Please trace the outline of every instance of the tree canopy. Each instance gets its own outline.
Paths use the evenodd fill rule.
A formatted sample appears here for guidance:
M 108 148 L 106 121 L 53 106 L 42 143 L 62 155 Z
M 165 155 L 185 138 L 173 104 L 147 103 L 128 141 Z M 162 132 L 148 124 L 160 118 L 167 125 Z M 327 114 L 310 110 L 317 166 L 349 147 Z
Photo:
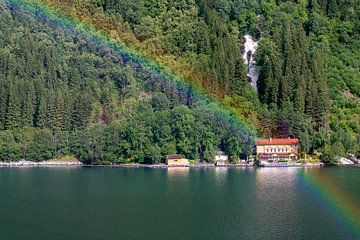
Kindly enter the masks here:
M 96 43 L 88 36 L 83 36 L 54 25 L 7 3 L 0 3 L 0 100 L 1 160 L 35 159 L 42 160 L 59 155 L 73 154 L 84 161 L 98 163 L 102 161 L 154 163 L 164 161 L 164 154 L 179 152 L 190 158 L 212 161 L 215 150 L 221 148 L 235 159 L 240 155 L 250 155 L 254 136 L 251 127 L 256 128 L 258 136 L 300 137 L 303 152 L 324 152 L 327 157 L 349 153 L 359 154 L 360 138 L 360 72 L 359 5 L 356 0 L 310 0 L 302 1 L 280 0 L 185 0 L 181 1 L 163 0 L 159 1 L 89 0 L 36 0 L 93 27 L 107 35 L 111 40 L 123 44 L 152 59 L 184 79 L 190 87 L 166 83 L 146 69 L 124 59 L 107 46 Z M 250 34 L 256 39 L 261 39 L 255 56 L 259 72 L 258 93 L 249 86 L 242 57 L 245 34 Z M 200 89 L 239 119 L 244 119 L 249 127 L 239 126 L 234 130 L 229 124 L 221 125 L 221 116 L 203 108 L 192 94 L 191 87 Z M 30 153 L 31 145 L 42 146 L 41 152 Z M 19 138 L 16 133 L 21 130 L 24 136 Z M 49 138 L 52 143 L 44 142 L 43 138 Z

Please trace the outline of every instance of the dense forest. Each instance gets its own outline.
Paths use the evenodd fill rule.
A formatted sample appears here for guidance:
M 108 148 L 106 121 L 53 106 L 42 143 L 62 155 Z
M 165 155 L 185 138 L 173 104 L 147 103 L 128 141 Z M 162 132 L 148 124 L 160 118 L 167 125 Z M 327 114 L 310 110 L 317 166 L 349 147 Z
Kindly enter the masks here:
M 258 136 L 300 137 L 302 151 L 308 153 L 320 152 L 324 161 L 334 161 L 335 157 L 350 153 L 360 155 L 360 37 L 359 5 L 356 0 L 300 0 L 296 1 L 252 0 L 163 0 L 159 1 L 89 0 L 36 0 L 36 1 L 108 35 L 111 40 L 125 45 L 161 64 L 176 75 L 182 77 L 190 85 L 182 86 L 163 80 L 145 68 L 139 70 L 135 63 L 127 62 L 112 49 L 76 32 L 72 32 L 38 18 L 7 2 L 0 2 L 0 159 L 7 161 L 26 159 L 39 161 L 63 156 L 72 155 L 87 163 L 124 162 L 156 163 L 164 161 L 165 154 L 180 153 L 191 159 L 213 161 L 215 149 L 223 149 L 234 160 L 251 154 L 256 128 Z M 257 93 L 249 86 L 242 56 L 245 33 L 260 40 L 256 61 L 260 74 Z M 192 94 L 192 88 L 198 89 L 228 110 L 239 120 L 234 122 L 211 110 Z
M 105 45 L 100 45 L 94 39 L 75 34 L 60 28 L 53 29 L 50 22 L 42 22 L 15 6 L 1 5 L 1 26 L 1 61 L 0 93 L 1 97 L 0 136 L 0 159 L 4 161 L 16 161 L 22 159 L 40 161 L 71 155 L 86 163 L 157 163 L 162 162 L 167 154 L 180 153 L 191 159 L 200 159 L 212 162 L 217 149 L 224 149 L 235 161 L 238 157 L 251 154 L 255 132 L 244 123 L 216 109 L 215 104 L 208 106 L 188 86 L 179 84 L 154 73 L 145 67 L 140 68 L 136 62 L 129 61 Z

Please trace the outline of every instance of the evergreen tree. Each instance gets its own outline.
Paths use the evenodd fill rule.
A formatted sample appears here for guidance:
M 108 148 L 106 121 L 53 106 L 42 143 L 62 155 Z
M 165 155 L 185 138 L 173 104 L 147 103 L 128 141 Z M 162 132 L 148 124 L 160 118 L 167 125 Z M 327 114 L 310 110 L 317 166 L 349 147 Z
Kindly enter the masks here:
M 72 102 L 73 107 L 71 111 L 71 121 L 70 119 L 71 125 L 73 130 L 81 129 L 85 129 L 88 126 L 89 122 L 89 118 L 92 111 L 92 106 L 91 101 L 92 103 L 91 97 L 86 93 L 79 93 L 74 100 L 73 104 Z
M 53 110 L 51 114 L 52 122 L 51 130 L 52 129 L 55 131 L 61 131 L 67 129 L 65 128 L 66 116 L 67 114 L 65 106 L 64 97 L 61 91 L 59 90 L 57 90 L 52 97 L 54 99 L 53 106 Z
M 8 95 L 8 91 L 7 84 L 3 76 L 0 75 L 0 130 L 3 130 L 5 126 L 5 119 L 7 107 Z
M 10 83 L 8 91 L 7 102 L 7 106 L 5 116 L 5 129 L 14 129 L 19 127 L 20 125 L 19 121 L 20 119 L 20 99 L 17 82 L 13 83 Z
M 247 76 L 245 67 L 241 59 L 238 59 L 235 64 L 235 67 L 233 75 L 229 84 L 229 92 L 231 92 L 234 96 L 238 95 L 242 95 L 245 87 L 246 87 L 247 83 Z
M 33 127 L 34 115 L 35 111 L 34 110 L 35 95 L 35 91 L 34 87 L 31 83 L 27 82 L 23 82 L 20 86 L 21 106 L 21 110 L 20 125 L 23 127 Z
M 39 89 L 39 91 L 37 94 L 37 99 L 36 108 L 35 119 L 36 127 L 41 128 L 45 128 L 49 127 L 49 123 L 47 118 L 48 114 L 48 107 L 47 98 L 48 100 L 47 94 L 43 89 Z
M 322 63 L 319 52 L 315 52 L 313 55 L 312 60 L 312 69 L 314 78 L 316 82 L 316 92 L 317 92 L 315 100 L 314 99 L 315 105 L 315 111 L 313 117 L 317 124 L 318 128 L 322 126 L 324 123 L 325 119 L 325 115 L 329 105 L 328 91 L 328 87 L 325 78 L 325 74 L 322 68 Z

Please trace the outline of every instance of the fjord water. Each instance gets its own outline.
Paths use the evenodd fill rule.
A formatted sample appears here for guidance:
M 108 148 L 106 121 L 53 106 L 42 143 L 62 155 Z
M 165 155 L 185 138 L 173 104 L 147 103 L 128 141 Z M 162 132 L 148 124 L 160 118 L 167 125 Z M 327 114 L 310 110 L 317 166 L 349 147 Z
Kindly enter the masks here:
M 345 192 L 351 195 L 356 204 L 360 207 L 360 168 L 337 168 L 315 169 L 279 168 L 245 169 L 226 168 L 208 169 L 138 169 L 87 167 L 72 168 L 0 168 L 0 240 L 35 239 L 77 239 L 81 240 L 112 239 L 353 239 L 351 229 L 347 229 L 346 225 L 309 190 L 303 179 L 308 174 L 315 174 L 331 178 Z

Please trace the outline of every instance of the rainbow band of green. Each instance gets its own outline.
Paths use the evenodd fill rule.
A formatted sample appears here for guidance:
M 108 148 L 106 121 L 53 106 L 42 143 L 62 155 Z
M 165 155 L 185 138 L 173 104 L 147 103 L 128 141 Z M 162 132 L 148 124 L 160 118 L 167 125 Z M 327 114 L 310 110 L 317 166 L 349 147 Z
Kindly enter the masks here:
M 325 210 L 335 217 L 338 222 L 338 225 L 342 226 L 344 232 L 348 233 L 350 239 L 360 239 L 360 206 L 356 204 L 358 202 L 350 194 L 340 189 L 334 180 L 328 176 L 328 177 L 317 174 L 311 171 L 308 171 L 300 177 L 306 188 L 318 201 Z
M 243 138 L 243 142 L 250 145 L 254 143 L 255 132 L 253 128 L 242 120 L 235 116 L 235 114 L 223 107 L 209 96 L 197 88 L 189 84 L 184 80 L 173 73 L 165 67 L 120 43 L 113 40 L 106 33 L 99 31 L 90 25 L 68 16 L 42 3 L 31 0 L 6 0 L 7 4 L 21 9 L 46 22 L 61 28 L 89 38 L 97 44 L 106 46 L 119 55 L 126 64 L 130 62 L 133 69 L 139 71 L 144 71 L 151 72 L 152 76 L 156 76 L 157 79 L 161 81 L 166 81 L 166 84 L 174 85 L 178 89 L 182 89 L 188 92 L 195 98 L 197 103 L 200 104 L 213 112 L 224 121 L 228 122 L 234 130 L 240 131 Z

